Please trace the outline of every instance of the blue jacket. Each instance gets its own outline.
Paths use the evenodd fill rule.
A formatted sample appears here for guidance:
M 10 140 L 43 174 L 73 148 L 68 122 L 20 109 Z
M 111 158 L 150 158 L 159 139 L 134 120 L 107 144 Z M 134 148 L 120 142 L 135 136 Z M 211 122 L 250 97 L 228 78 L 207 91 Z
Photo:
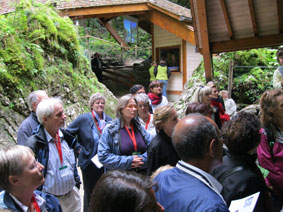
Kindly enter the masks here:
M 41 196 L 46 202 L 46 210 L 49 212 L 62 212 L 61 206 L 60 206 L 59 202 L 53 195 L 49 194 L 39 191 L 34 191 L 37 195 Z M 0 208 L 7 209 L 9 209 L 17 212 L 21 212 L 22 210 L 15 202 L 9 194 L 8 192 L 4 191 L 0 193 Z
M 40 124 L 37 119 L 35 112 L 31 112 L 31 114 L 23 121 L 18 130 L 17 137 L 17 144 L 24 145 L 25 145 L 25 143 L 32 134 L 33 130 L 35 130 L 38 125 Z
M 133 156 L 130 156 L 120 155 L 120 141 L 121 143 L 120 134 L 120 125 L 121 127 L 120 119 L 117 118 L 108 124 L 107 124 L 102 133 L 98 147 L 98 153 L 99 161 L 108 169 L 110 169 L 131 170 L 131 166 L 133 158 Z M 141 134 L 148 148 L 152 138 L 150 134 L 141 125 L 138 121 L 134 121 L 134 125 L 136 126 L 138 130 Z M 143 160 L 144 164 L 142 168 L 146 168 L 147 162 L 147 152 L 145 152 L 145 153 L 141 155 L 136 155 L 143 158 Z
M 229 211 L 226 205 L 218 194 L 198 179 L 177 168 L 173 168 L 162 172 L 153 180 L 158 182 L 158 189 L 156 192 L 156 198 L 159 203 L 163 206 L 166 212 L 229 212 Z
M 97 155 L 97 150 L 100 137 L 100 134 L 96 129 L 95 123 L 93 117 L 91 113 L 87 113 L 79 116 L 67 127 L 66 131 L 74 136 L 77 136 L 79 144 L 80 152 L 78 159 L 78 165 L 83 169 L 84 169 L 88 166 L 91 161 L 91 159 L 96 153 Z M 106 116 L 106 123 L 111 121 L 113 119 L 107 115 Z M 92 132 L 96 132 L 95 134 Z
M 35 154 L 36 159 L 45 167 L 48 167 L 49 153 L 49 148 L 47 138 L 44 129 L 43 125 L 39 125 L 33 133 L 35 134 L 30 137 L 27 141 L 25 145 L 31 148 Z M 77 141 L 77 139 L 63 129 L 59 129 L 63 132 L 64 139 L 68 144 L 70 148 L 74 149 L 76 145 Z M 79 188 L 80 182 L 81 184 L 80 179 L 76 166 L 75 167 L 74 174 L 74 178 L 76 182 L 76 186 L 78 186 Z M 44 170 L 44 178 L 46 175 L 47 168 L 44 169 Z M 41 186 L 37 189 L 41 190 L 43 186 Z

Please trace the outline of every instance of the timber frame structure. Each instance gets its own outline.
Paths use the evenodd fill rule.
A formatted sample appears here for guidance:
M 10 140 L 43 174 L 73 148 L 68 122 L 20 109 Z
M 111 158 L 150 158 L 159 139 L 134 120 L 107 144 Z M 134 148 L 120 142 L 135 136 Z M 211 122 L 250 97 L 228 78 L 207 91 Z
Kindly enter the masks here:
M 283 0 L 190 0 L 193 19 L 193 25 L 195 30 L 196 44 L 200 53 L 203 55 L 206 78 L 207 82 L 211 80 L 213 76 L 212 65 L 212 54 L 224 52 L 276 46 L 283 44 L 283 18 L 282 14 Z
M 196 44 L 195 37 L 195 33 L 192 24 L 191 10 L 178 5 L 167 0 L 53 0 L 49 1 L 45 0 L 35 0 L 44 3 L 53 4 L 62 16 L 68 16 L 74 21 L 82 19 L 97 18 L 102 26 L 104 26 L 120 45 L 127 51 L 128 46 L 111 25 L 110 20 L 116 17 L 125 15 L 135 17 L 138 21 L 139 27 L 152 35 L 152 59 L 156 61 L 159 57 L 158 52 L 158 48 L 166 45 L 170 46 L 175 45 L 178 37 L 178 45 L 180 45 L 180 71 L 177 73 L 173 73 L 173 78 L 170 82 L 172 86 L 168 90 L 169 94 L 176 95 L 181 95 L 184 86 L 195 67 L 200 61 L 200 59 L 194 59 L 195 48 Z M 10 6 L 12 1 L 16 2 L 19 0 L 0 0 L 0 14 L 6 14 L 14 10 Z M 165 33 L 167 37 L 163 37 L 163 33 Z M 201 56 L 197 53 L 198 57 Z

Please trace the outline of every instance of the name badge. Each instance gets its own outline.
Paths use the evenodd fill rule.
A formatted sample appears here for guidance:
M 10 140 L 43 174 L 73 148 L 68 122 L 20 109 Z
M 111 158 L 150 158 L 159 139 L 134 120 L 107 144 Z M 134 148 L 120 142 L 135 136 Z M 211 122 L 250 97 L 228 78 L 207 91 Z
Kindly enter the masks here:
M 141 155 L 141 152 L 133 152 L 132 155 Z
M 63 166 L 59 168 L 59 172 L 61 177 L 64 177 L 69 175 L 68 170 L 69 170 L 67 165 Z

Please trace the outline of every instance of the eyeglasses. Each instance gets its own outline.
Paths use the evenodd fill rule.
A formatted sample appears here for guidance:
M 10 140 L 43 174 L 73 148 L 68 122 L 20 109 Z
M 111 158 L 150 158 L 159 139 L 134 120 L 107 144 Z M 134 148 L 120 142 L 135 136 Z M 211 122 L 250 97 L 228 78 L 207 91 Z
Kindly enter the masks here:
M 129 109 L 137 109 L 137 106 L 135 105 L 127 105 L 126 107 Z

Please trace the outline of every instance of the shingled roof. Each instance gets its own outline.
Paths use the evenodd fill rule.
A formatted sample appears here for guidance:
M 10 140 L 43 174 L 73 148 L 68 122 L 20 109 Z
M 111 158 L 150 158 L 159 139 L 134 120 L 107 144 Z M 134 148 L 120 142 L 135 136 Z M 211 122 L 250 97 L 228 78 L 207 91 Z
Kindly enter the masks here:
M 155 6 L 160 8 L 180 17 L 191 18 L 191 11 L 188 9 L 171 2 L 167 0 L 74 0 L 58 1 L 54 0 L 51 2 L 56 2 L 57 4 L 57 9 L 61 10 L 70 9 L 97 7 L 106 6 L 128 5 L 141 4 L 147 4 Z M 15 6 L 19 0 L 9 0 L 11 1 L 4 0 L 0 0 L 0 14 L 5 14 L 13 11 Z M 42 2 L 44 3 L 48 0 L 36 0 Z

